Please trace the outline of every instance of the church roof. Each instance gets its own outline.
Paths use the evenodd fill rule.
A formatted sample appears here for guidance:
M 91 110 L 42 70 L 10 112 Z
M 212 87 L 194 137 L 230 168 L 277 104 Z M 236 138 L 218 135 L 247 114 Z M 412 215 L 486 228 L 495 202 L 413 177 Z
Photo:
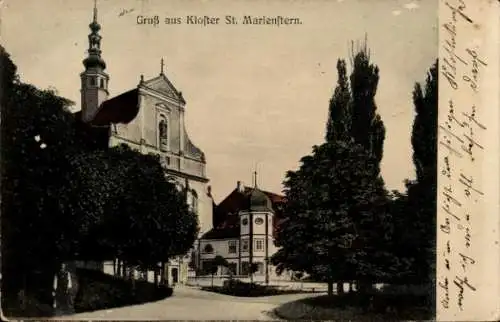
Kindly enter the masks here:
M 138 89 L 136 88 L 123 93 L 119 95 L 107 100 L 100 106 L 99 110 L 92 121 L 93 124 L 100 125 L 105 125 L 121 123 L 127 124 L 136 117 L 139 111 L 139 101 Z
M 183 97 L 182 92 L 178 91 L 170 81 L 165 75 L 166 74 L 161 73 L 160 75 L 156 77 L 146 81 L 141 82 L 141 86 L 154 91 L 158 92 L 179 102 L 183 105 L 186 103 Z

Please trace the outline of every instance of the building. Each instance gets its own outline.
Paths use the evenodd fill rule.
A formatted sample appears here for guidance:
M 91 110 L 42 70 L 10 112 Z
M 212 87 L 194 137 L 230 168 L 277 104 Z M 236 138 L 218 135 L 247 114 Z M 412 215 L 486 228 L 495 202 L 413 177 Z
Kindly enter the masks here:
M 270 257 L 278 250 L 274 243 L 274 239 L 279 223 L 282 218 L 282 211 L 285 200 L 283 196 L 259 189 L 255 183 L 253 187 L 244 186 L 239 180 L 235 189 L 214 208 L 214 228 L 204 234 L 199 241 L 199 271 L 203 274 L 205 265 L 217 256 L 223 256 L 228 262 L 230 266 L 218 273 L 225 275 L 230 273 L 241 276 L 248 276 L 252 263 L 256 264 L 257 271 L 254 275 L 257 280 L 267 281 L 278 278 L 275 272 L 275 268 L 269 262 Z
M 160 156 L 166 175 L 174 179 L 179 189 L 186 192 L 188 205 L 198 214 L 200 229 L 200 236 L 212 229 L 212 217 L 213 203 L 206 173 L 206 161 L 204 153 L 190 140 L 184 124 L 186 102 L 181 92 L 176 89 L 165 74 L 163 58 L 161 62 L 161 69 L 159 75 L 151 79 L 145 79 L 141 75 L 136 87 L 109 99 L 109 92 L 111 76 L 106 73 L 106 64 L 102 56 L 100 26 L 97 20 L 97 9 L 94 5 L 93 19 L 90 25 L 88 56 L 83 60 L 84 70 L 80 75 L 81 83 L 81 110 L 75 114 L 89 139 L 100 145 L 113 146 L 124 143 L 143 153 L 154 153 Z M 180 258 L 172 259 L 166 268 L 169 284 L 187 280 L 189 255 Z

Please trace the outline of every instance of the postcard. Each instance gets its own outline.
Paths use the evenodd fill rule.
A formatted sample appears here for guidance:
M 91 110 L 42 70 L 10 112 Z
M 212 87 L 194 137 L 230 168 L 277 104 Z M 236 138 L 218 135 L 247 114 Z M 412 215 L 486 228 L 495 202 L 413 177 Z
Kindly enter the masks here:
M 121 320 L 430 320 L 449 321 L 496 320 L 499 316 L 499 202 L 500 188 L 498 19 L 499 1 L 479 0 L 310 0 L 169 0 L 4 0 L 0 2 L 1 68 L 1 308 L 6 319 Z

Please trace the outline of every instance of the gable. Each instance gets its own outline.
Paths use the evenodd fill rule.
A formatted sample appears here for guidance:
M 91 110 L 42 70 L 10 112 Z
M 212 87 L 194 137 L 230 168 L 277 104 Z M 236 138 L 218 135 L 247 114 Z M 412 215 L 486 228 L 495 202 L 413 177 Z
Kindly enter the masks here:
M 166 76 L 163 74 L 155 78 L 147 81 L 143 83 L 143 86 L 153 90 L 171 98 L 178 100 L 183 102 L 182 94 L 176 89 Z

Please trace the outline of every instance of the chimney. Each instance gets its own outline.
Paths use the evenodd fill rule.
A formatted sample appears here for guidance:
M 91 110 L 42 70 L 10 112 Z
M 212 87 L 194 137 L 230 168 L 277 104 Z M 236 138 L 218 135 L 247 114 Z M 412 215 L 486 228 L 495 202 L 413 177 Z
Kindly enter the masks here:
M 212 190 L 211 185 L 208 185 L 207 188 L 207 194 L 211 199 L 212 197 Z
M 239 192 L 243 192 L 244 188 L 243 189 L 243 185 L 241 181 L 237 181 L 237 191 Z

